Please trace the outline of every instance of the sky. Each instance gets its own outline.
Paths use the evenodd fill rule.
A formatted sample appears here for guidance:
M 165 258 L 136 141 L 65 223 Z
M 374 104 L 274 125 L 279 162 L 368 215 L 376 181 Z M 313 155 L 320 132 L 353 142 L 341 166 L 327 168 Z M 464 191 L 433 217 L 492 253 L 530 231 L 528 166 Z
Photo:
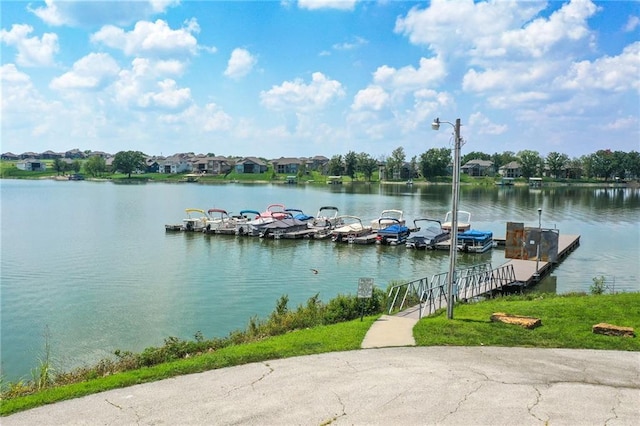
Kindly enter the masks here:
M 640 151 L 640 2 L 630 1 L 429 1 L 292 0 L 274 1 L 4 1 L 0 2 L 1 94 L 2 105 L 0 151 L 12 153 L 79 150 L 115 152 L 129 150 L 164 156 L 182 152 L 272 158 L 344 155 L 351 151 L 383 159 L 402 146 L 407 160 L 434 148 L 452 148 L 453 122 L 461 119 L 462 155 L 476 150 L 487 154 L 533 150 L 543 156 L 556 151 L 574 158 L 601 150 Z M 437 116 L 443 123 L 439 131 L 432 130 L 431 124 Z

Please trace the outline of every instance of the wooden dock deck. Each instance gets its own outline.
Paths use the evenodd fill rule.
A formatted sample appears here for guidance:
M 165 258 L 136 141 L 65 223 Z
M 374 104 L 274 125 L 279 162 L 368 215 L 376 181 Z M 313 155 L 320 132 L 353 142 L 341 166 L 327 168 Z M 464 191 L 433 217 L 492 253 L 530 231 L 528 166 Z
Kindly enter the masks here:
M 559 235 L 558 242 L 558 255 L 555 262 L 550 262 L 542 261 L 536 262 L 536 259 L 523 260 L 519 259 L 510 259 L 501 266 L 513 265 L 516 278 L 514 285 L 521 285 L 526 287 L 539 281 L 551 272 L 554 266 L 558 264 L 563 260 L 573 251 L 579 246 L 580 240 L 580 235 Z M 539 269 L 536 272 L 536 263 Z M 504 239 L 502 239 L 503 243 L 504 246 Z

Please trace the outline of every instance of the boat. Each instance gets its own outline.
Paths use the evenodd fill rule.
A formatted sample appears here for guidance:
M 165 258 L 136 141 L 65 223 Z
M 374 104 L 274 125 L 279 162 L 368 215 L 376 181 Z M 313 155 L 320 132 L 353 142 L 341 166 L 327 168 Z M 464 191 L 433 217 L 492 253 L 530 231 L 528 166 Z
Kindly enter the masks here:
M 342 223 L 339 220 L 339 208 L 332 206 L 323 206 L 319 208 L 318 212 L 311 222 L 307 225 L 315 232 L 313 234 L 314 238 L 322 239 L 330 236 L 330 231 L 334 229 L 334 228 Z
M 348 215 L 343 215 L 338 217 L 341 224 L 331 231 L 331 239 L 335 242 L 348 242 L 355 238 L 364 236 L 372 233 L 372 227 L 363 225 L 360 217 Z
M 313 218 L 304 214 L 301 210 L 293 209 L 287 209 L 287 216 L 283 217 L 274 218 L 274 220 L 259 227 L 259 236 L 262 238 L 272 238 L 277 239 L 282 238 L 285 234 L 296 233 L 303 231 L 312 232 L 308 226 L 308 222 Z
M 406 225 L 402 224 L 397 220 L 393 219 L 393 223 L 383 228 L 380 224 L 377 231 L 376 244 L 389 245 L 397 245 L 404 244 L 410 232 L 409 228 Z M 385 220 L 386 219 L 380 219 L 380 221 Z
M 235 221 L 235 234 L 241 236 L 245 235 L 249 235 L 250 223 L 260 216 L 260 212 L 256 210 L 241 210 L 238 216 Z
M 187 216 L 183 221 L 183 230 L 189 232 L 201 232 L 205 229 L 207 221 L 209 217 L 205 211 L 201 209 L 191 208 L 185 209 Z
M 485 252 L 493 247 L 493 233 L 490 231 L 483 231 L 470 229 L 457 235 L 458 237 L 457 246 L 459 251 L 469 253 L 481 253 Z
M 230 216 L 226 210 L 216 208 L 212 208 L 207 211 L 209 218 L 206 222 L 204 233 L 221 233 L 234 234 L 236 229 L 236 220 L 241 218 L 238 216 Z
M 464 211 L 458 210 L 457 219 L 458 224 L 457 228 L 458 232 L 463 232 L 468 230 L 471 228 L 470 221 L 471 213 Z M 452 229 L 452 212 L 450 211 L 445 214 L 445 219 L 442 223 L 442 228 L 445 230 L 450 232 Z
M 276 220 L 286 218 L 292 214 L 288 212 L 283 204 L 271 204 L 266 209 L 266 210 L 260 213 L 252 220 L 247 223 L 246 235 L 253 236 L 259 236 L 263 227 L 268 224 Z
M 296 219 L 307 222 L 308 222 L 315 218 L 306 214 L 301 210 L 292 208 L 288 208 L 284 210 L 288 213 L 289 213 Z
M 421 218 L 414 220 L 414 230 L 410 232 L 406 240 L 405 246 L 408 248 L 417 249 L 435 249 L 437 244 L 447 240 L 451 237 L 448 231 L 444 230 L 440 221 L 433 219 Z
M 403 210 L 390 209 L 388 210 L 383 210 L 378 218 L 371 221 L 371 227 L 373 231 L 385 228 L 388 226 L 395 224 L 405 225 L 405 221 L 403 215 Z

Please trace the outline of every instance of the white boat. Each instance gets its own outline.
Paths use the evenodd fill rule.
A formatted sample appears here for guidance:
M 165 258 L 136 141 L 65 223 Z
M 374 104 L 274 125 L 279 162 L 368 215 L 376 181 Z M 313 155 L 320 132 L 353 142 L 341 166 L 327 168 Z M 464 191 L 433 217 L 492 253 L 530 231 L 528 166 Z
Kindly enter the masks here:
M 371 227 L 374 232 L 380 229 L 383 229 L 394 224 L 404 226 L 406 225 L 402 210 L 390 209 L 388 210 L 383 210 L 379 217 L 371 221 Z
M 342 224 L 339 218 L 339 211 L 337 207 L 331 206 L 321 206 L 317 214 L 308 225 L 314 232 L 312 237 L 320 239 L 328 237 L 333 229 Z
M 471 253 L 482 253 L 487 251 L 493 247 L 493 235 L 491 231 L 468 230 L 459 234 L 458 235 L 458 242 L 457 246 L 459 251 Z
M 209 233 L 227 233 L 231 234 L 235 233 L 237 219 L 241 217 L 231 217 L 226 210 L 216 208 L 212 208 L 207 211 L 209 218 L 206 222 L 204 232 Z
M 341 223 L 341 225 L 332 230 L 330 234 L 333 242 L 347 242 L 351 239 L 363 236 L 372 233 L 372 227 L 363 225 L 361 220 L 358 216 L 343 215 L 338 217 Z
M 244 235 L 249 235 L 250 223 L 260 216 L 260 212 L 256 210 L 241 210 L 239 215 L 236 219 L 235 224 L 235 234 L 243 236 Z
M 471 213 L 464 211 L 458 210 L 457 218 L 458 226 L 457 225 L 458 232 L 463 232 L 469 230 L 471 227 L 470 221 Z M 452 211 L 447 212 L 444 220 L 442 223 L 442 228 L 445 230 L 450 232 L 452 229 Z
M 201 209 L 188 208 L 184 210 L 188 216 L 183 220 L 183 230 L 190 232 L 201 232 L 205 229 L 207 221 L 209 217 L 205 211 Z

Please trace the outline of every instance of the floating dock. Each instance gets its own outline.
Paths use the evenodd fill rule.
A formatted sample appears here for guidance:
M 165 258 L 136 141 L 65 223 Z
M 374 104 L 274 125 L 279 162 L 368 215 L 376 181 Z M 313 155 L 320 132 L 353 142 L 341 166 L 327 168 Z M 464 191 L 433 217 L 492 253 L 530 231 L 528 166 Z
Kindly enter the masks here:
M 559 235 L 558 244 L 558 254 L 555 262 L 537 261 L 534 259 L 525 260 L 517 259 L 509 259 L 503 266 L 513 265 L 516 280 L 512 285 L 520 285 L 525 287 L 534 284 L 542 279 L 546 276 L 551 273 L 552 269 L 569 255 L 573 251 L 580 245 L 580 235 Z M 504 246 L 504 238 L 496 239 L 503 242 L 498 244 Z

